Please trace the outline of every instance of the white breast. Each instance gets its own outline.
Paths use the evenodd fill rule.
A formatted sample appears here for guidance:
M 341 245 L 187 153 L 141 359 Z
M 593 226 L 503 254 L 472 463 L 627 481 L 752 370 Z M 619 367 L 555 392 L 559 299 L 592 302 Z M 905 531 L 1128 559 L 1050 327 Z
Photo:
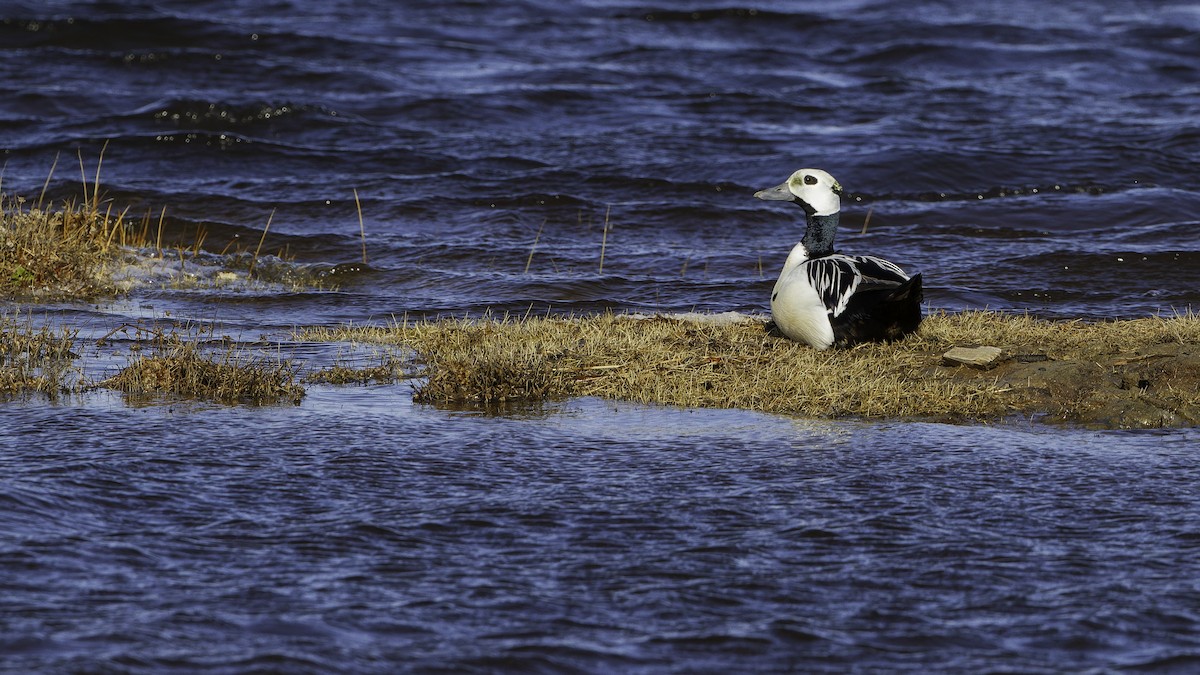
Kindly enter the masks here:
M 780 331 L 790 339 L 808 344 L 820 350 L 829 348 L 834 343 L 834 336 L 828 313 L 818 293 L 810 284 L 805 263 L 793 265 L 786 264 L 773 290 L 771 303 L 772 317 Z

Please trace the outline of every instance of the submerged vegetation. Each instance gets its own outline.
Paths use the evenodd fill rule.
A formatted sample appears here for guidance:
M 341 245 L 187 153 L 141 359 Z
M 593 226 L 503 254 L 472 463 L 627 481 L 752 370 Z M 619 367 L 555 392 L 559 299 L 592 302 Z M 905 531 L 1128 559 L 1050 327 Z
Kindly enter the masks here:
M 302 381 L 307 384 L 327 384 L 338 385 L 357 384 L 362 385 L 373 384 L 390 384 L 412 377 L 410 363 L 392 355 L 383 355 L 378 358 L 379 363 L 374 365 L 355 366 L 343 363 L 309 371 L 303 376 Z
M 53 399 L 66 394 L 78 394 L 98 388 L 113 389 L 138 398 L 150 398 L 164 395 L 176 398 L 208 400 L 221 403 L 265 404 L 300 400 L 305 392 L 297 380 L 297 369 L 290 361 L 213 347 L 199 336 L 124 325 L 101 340 L 102 345 L 117 332 L 131 332 L 147 336 L 147 340 L 135 342 L 130 363 L 113 376 L 94 382 L 84 377 L 75 352 L 78 335 L 76 330 L 35 327 L 30 317 L 0 315 L 0 396 L 7 398 L 41 393 Z
M 20 394 L 39 393 L 55 398 L 60 394 L 70 392 L 78 387 L 78 372 L 73 363 L 79 356 L 72 352 L 76 332 L 70 329 L 52 330 L 46 327 L 35 328 L 31 320 L 17 316 L 0 315 L 0 396 L 9 397 Z

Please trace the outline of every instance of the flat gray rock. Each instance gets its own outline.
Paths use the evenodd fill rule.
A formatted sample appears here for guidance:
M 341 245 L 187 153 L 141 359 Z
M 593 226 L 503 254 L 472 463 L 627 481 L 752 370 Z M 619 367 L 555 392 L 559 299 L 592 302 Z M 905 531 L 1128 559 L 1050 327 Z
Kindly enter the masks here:
M 995 367 L 1002 359 L 1003 353 L 1001 349 L 993 346 L 982 346 L 978 347 L 954 347 L 943 354 L 943 361 L 946 365 L 965 366 L 986 370 Z

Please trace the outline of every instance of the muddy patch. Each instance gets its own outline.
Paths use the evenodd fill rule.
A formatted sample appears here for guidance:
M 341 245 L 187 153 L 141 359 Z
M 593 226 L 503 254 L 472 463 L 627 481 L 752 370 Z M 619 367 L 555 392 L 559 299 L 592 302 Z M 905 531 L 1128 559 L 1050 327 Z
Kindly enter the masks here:
M 1014 413 L 1044 415 L 1044 420 L 1100 428 L 1152 428 L 1200 425 L 1200 347 L 1188 344 L 1160 344 L 1127 353 L 1072 359 L 1010 357 L 987 371 L 963 367 L 942 367 L 956 379 L 993 379 L 1006 390 L 1004 395 Z

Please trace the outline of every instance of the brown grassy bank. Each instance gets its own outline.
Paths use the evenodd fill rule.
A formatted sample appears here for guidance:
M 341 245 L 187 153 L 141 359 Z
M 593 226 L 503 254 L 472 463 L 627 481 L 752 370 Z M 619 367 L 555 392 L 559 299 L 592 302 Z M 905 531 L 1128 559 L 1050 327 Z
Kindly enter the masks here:
M 576 319 L 444 320 L 386 327 L 311 328 L 297 332 L 296 339 L 404 344 L 414 349 L 427 377 L 416 386 L 414 398 L 428 403 L 490 405 L 583 395 L 691 407 L 730 407 L 819 418 L 849 417 L 984 421 L 1019 415 L 1105 428 L 1184 426 L 1200 425 L 1200 317 L 1186 316 L 1091 323 L 1046 321 L 987 312 L 931 315 L 917 334 L 900 343 L 822 352 L 767 334 L 761 321 L 631 317 L 607 315 Z M 106 386 L 138 398 L 163 396 L 259 404 L 300 400 L 305 384 L 394 382 L 412 375 L 410 357 L 381 356 L 379 363 L 356 368 L 341 364 L 315 371 L 283 359 L 256 357 L 199 335 L 131 328 L 143 334 L 129 365 L 113 376 L 92 384 L 81 380 L 72 331 L 36 328 L 27 319 L 0 315 L 0 395 L 42 392 L 51 396 Z M 987 369 L 947 365 L 942 356 L 951 348 L 978 345 L 997 346 L 1003 354 Z
M 408 326 L 304 332 L 305 339 L 359 340 L 410 344 L 426 361 L 428 381 L 417 388 L 415 399 L 426 402 L 487 404 L 558 397 L 589 396 L 691 407 L 731 407 L 812 417 L 916 418 L 955 421 L 992 420 L 1015 414 L 1044 416 L 1048 420 L 1104 427 L 1191 426 L 1200 422 L 1200 318 L 1189 316 L 1092 323 L 1054 322 L 988 312 L 931 315 L 917 335 L 897 344 L 860 346 L 850 350 L 821 352 L 765 333 L 762 322 L 751 320 L 727 323 L 658 317 L 641 319 L 609 315 L 577 319 L 537 318 L 514 321 L 445 320 Z M 988 370 L 943 365 L 942 354 L 954 346 L 992 345 L 1004 351 L 998 365 Z

